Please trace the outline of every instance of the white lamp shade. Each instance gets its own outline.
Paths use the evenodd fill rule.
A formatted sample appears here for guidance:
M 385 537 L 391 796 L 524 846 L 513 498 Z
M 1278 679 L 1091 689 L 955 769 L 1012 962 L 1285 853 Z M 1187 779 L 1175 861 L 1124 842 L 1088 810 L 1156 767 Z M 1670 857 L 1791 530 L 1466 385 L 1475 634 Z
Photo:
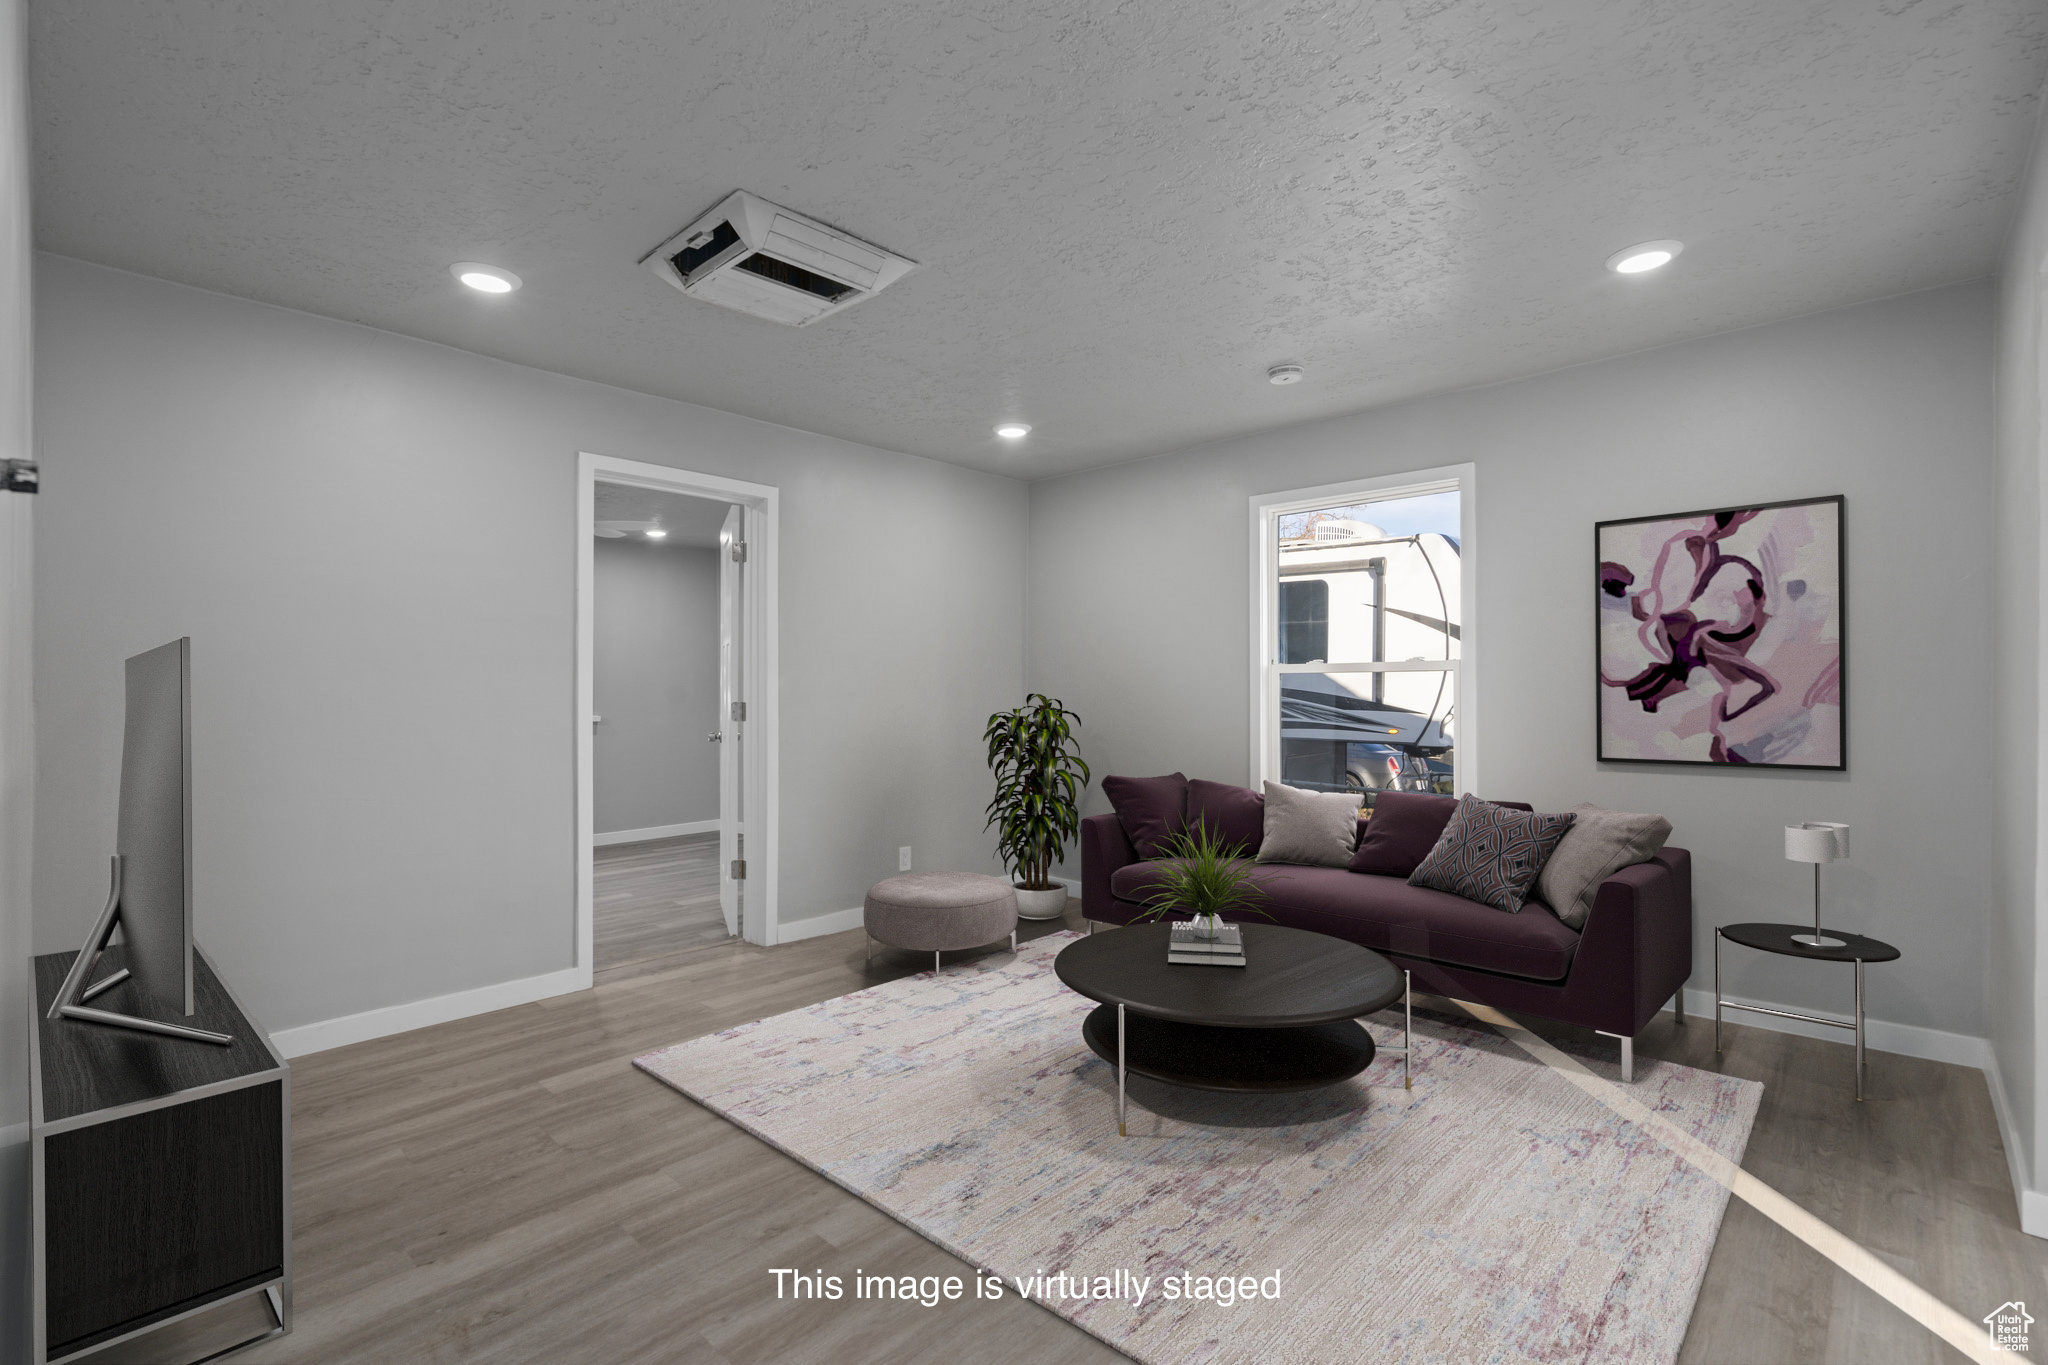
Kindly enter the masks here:
M 1785 856 L 1789 860 L 1813 863 L 1821 863 L 1845 859 L 1849 856 L 1849 828 L 1846 824 L 1825 822 L 1808 822 L 1785 828 Z

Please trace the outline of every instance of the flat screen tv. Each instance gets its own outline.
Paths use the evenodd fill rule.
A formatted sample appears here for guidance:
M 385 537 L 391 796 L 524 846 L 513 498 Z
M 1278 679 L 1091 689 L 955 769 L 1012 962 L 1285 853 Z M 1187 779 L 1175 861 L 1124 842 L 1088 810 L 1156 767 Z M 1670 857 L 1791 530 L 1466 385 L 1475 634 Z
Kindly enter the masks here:
M 231 1043 L 228 1036 L 149 1017 L 87 1007 L 90 1000 L 126 981 L 135 1007 L 181 1016 L 194 1014 L 190 705 L 190 640 L 183 638 L 127 659 L 125 669 L 125 710 L 115 850 L 108 904 L 60 989 L 49 1015 L 215 1043 Z M 117 927 L 123 944 L 124 967 L 97 982 L 89 979 Z

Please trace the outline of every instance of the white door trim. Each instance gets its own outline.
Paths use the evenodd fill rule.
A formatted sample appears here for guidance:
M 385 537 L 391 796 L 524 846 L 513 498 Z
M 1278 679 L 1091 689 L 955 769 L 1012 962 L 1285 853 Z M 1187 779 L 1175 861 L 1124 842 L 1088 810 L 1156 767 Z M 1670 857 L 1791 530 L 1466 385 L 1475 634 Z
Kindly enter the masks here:
M 575 964 L 586 988 L 591 982 L 594 959 L 594 797 L 592 716 L 594 712 L 594 489 L 599 481 L 709 498 L 742 505 L 748 550 L 743 655 L 743 690 L 750 730 L 745 750 L 745 827 L 760 834 L 749 842 L 743 937 L 756 944 L 774 944 L 778 935 L 779 812 L 773 775 L 778 771 L 779 587 L 779 491 L 775 487 L 582 451 L 578 458 L 578 507 L 575 707 L 573 714 L 576 774 L 575 846 L 576 850 Z
M 1250 534 L 1250 663 L 1249 780 L 1255 790 L 1266 777 L 1279 778 L 1279 712 L 1268 692 L 1277 632 L 1277 523 L 1283 514 L 1376 499 L 1456 489 L 1460 492 L 1461 617 L 1464 624 L 1457 673 L 1457 786 L 1462 793 L 1479 787 L 1479 623 L 1475 545 L 1477 513 L 1476 463 L 1458 464 L 1313 487 L 1257 494 L 1248 499 Z

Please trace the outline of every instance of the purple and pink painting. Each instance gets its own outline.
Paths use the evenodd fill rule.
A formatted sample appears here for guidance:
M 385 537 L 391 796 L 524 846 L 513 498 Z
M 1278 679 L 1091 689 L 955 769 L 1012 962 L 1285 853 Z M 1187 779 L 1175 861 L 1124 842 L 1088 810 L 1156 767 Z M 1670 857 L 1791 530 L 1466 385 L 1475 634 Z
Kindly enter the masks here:
M 1598 758 L 1603 761 L 1638 761 L 1841 769 L 1845 767 L 1843 708 L 1843 498 L 1829 498 L 1597 524 L 1599 697 Z

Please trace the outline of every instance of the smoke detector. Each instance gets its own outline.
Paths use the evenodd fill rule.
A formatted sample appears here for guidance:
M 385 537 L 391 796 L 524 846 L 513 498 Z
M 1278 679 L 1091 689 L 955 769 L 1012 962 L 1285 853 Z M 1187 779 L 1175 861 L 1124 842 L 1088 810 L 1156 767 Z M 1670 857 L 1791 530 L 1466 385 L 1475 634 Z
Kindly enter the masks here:
M 1294 384 L 1302 380 L 1305 375 L 1305 368 L 1298 364 L 1284 363 L 1271 366 L 1267 372 L 1268 382 L 1279 387 Z
M 738 190 L 649 253 L 641 261 L 684 294 L 777 323 L 802 327 L 866 299 L 910 272 L 916 263 L 863 241 L 834 227 Z

